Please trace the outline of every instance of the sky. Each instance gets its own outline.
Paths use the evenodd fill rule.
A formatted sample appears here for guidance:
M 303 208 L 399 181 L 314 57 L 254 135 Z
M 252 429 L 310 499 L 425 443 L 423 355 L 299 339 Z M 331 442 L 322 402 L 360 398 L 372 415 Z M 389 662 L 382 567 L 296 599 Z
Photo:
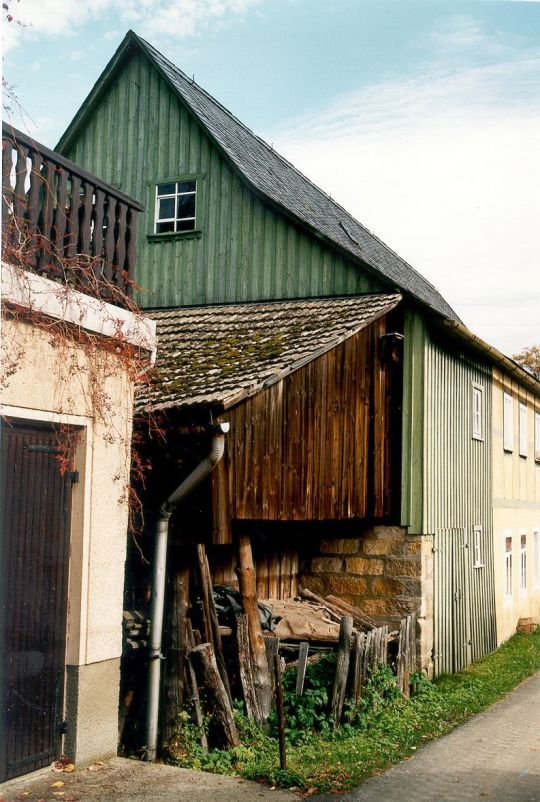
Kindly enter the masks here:
M 255 0 L 77 0 L 7 0 L 12 21 L 3 24 L 3 75 L 15 94 L 10 121 L 53 148 L 130 27 L 154 45 L 331 196 L 436 286 L 471 330 L 508 355 L 540 341 L 540 2 L 513 0 Z

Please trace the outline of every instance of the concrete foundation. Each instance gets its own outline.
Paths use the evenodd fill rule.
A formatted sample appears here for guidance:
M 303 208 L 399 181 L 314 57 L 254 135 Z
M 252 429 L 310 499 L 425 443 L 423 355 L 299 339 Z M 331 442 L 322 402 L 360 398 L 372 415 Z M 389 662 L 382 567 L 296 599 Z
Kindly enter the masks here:
M 405 615 L 415 612 L 418 618 L 417 637 L 417 654 L 420 667 L 431 675 L 431 655 L 433 644 L 433 569 L 432 538 L 428 536 L 408 535 L 404 528 L 392 526 L 374 526 L 362 530 L 357 538 L 338 538 L 321 540 L 319 554 L 311 559 L 301 581 L 304 586 L 321 595 L 333 594 L 358 607 L 380 625 L 388 624 L 394 628 Z
M 72 758 L 79 765 L 116 754 L 118 743 L 118 718 L 120 667 L 120 658 L 79 666 L 67 666 L 66 711 L 67 731 L 64 744 L 64 753 Z

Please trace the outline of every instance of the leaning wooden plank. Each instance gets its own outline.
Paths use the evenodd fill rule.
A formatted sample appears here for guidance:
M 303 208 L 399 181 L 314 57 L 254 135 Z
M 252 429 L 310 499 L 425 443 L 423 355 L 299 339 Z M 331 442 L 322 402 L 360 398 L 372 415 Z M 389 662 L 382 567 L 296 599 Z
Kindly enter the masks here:
M 296 695 L 298 697 L 302 697 L 309 650 L 309 643 L 306 641 L 301 641 L 299 648 L 299 652 L 297 668 Z
M 195 672 L 189 655 L 185 657 L 186 665 L 186 684 L 193 708 L 195 722 L 199 730 L 200 743 L 204 750 L 208 752 L 208 743 L 204 725 L 204 719 L 202 711 Z
M 254 683 L 254 669 L 249 640 L 249 628 L 247 614 L 242 614 L 237 619 L 237 639 L 239 659 L 239 670 L 246 708 L 246 713 L 249 718 L 257 722 L 261 722 L 261 715 L 258 705 L 258 701 Z
M 250 645 L 254 668 L 254 683 L 257 694 L 259 711 L 263 722 L 270 716 L 272 701 L 272 689 L 260 619 L 256 591 L 256 580 L 250 536 L 241 534 L 238 539 L 238 548 L 239 564 L 237 570 L 239 585 L 243 608 L 248 617 L 248 626 Z
M 178 716 L 181 711 L 183 702 L 186 646 L 186 620 L 189 601 L 189 567 L 185 564 L 173 575 L 172 602 L 169 609 L 168 624 L 168 631 L 167 658 L 165 662 L 164 688 L 165 706 L 164 724 L 162 738 L 163 745 L 167 743 L 174 733 Z
M 357 631 L 355 640 L 352 687 L 352 692 L 355 706 L 358 707 L 360 701 L 362 689 L 362 669 L 366 638 L 366 633 Z
M 374 628 L 376 625 L 374 621 L 368 616 L 362 612 L 359 608 L 349 604 L 342 599 L 333 595 L 328 595 L 325 600 L 331 603 L 348 614 L 361 623 L 366 627 Z
M 206 550 L 204 544 L 197 544 L 197 553 L 199 574 L 205 610 L 205 616 L 208 621 L 210 640 L 213 645 L 219 670 L 229 699 L 232 704 L 232 699 L 226 665 L 223 653 L 221 637 L 213 593 L 213 589 L 210 570 Z
M 230 749 L 239 745 L 239 738 L 234 720 L 232 707 L 219 672 L 212 645 L 204 642 L 190 651 L 190 657 L 196 660 L 201 679 L 201 683 L 213 700 L 213 716 L 223 735 L 223 748 Z
M 331 714 L 334 721 L 334 728 L 338 727 L 340 723 L 347 685 L 348 673 L 350 661 L 351 639 L 353 624 L 352 616 L 343 616 L 340 626 L 340 634 L 337 657 L 336 671 L 331 706 Z

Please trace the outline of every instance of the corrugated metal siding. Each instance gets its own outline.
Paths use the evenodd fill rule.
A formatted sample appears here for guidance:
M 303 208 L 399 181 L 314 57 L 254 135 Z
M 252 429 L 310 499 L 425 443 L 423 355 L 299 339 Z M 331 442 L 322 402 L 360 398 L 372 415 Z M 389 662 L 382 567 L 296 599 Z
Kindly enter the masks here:
M 492 386 L 489 368 L 458 352 L 450 353 L 428 335 L 425 341 L 424 391 L 425 395 L 424 446 L 423 532 L 435 535 L 435 607 L 436 653 L 443 651 L 442 670 L 450 670 L 448 653 L 452 652 L 452 670 L 459 670 L 470 659 L 476 660 L 496 647 L 495 624 L 493 549 L 491 512 L 491 422 Z M 477 440 L 472 438 L 472 398 L 473 382 L 484 387 L 484 440 Z M 483 568 L 474 568 L 474 526 L 482 526 Z M 470 642 L 470 648 L 464 646 L 464 638 Z
M 144 289 L 138 299 L 142 306 L 174 306 L 280 298 L 310 297 L 379 291 L 382 287 L 359 267 L 305 233 L 266 205 L 245 186 L 143 55 L 136 54 L 103 100 L 91 121 L 67 155 L 79 164 L 144 203 L 147 208 L 139 227 L 137 282 Z M 153 224 L 155 184 L 160 180 L 186 174 L 203 174 L 199 189 L 201 235 L 150 243 L 147 238 Z

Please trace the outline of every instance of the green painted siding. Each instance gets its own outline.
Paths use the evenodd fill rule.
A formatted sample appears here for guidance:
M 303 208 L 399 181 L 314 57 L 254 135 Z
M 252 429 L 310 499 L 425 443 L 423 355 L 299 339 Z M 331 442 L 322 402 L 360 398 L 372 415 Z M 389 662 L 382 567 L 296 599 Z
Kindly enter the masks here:
M 143 290 L 137 299 L 145 307 L 175 306 L 281 298 L 328 296 L 378 291 L 384 288 L 358 266 L 295 225 L 264 203 L 243 183 L 146 58 L 139 52 L 124 68 L 67 154 L 75 162 L 144 203 L 147 211 L 139 223 L 137 282 Z M 164 179 L 187 174 L 200 174 L 198 190 L 198 218 L 202 232 L 157 242 L 147 240 L 153 224 L 155 184 Z
M 456 671 L 495 648 L 494 570 L 491 501 L 492 458 L 491 437 L 492 382 L 489 368 L 454 345 L 450 351 L 429 330 L 425 321 L 415 312 L 407 311 L 405 322 L 403 478 L 402 507 L 402 523 L 409 526 L 409 532 L 434 536 L 434 595 L 435 673 Z M 474 384 L 482 386 L 484 395 L 483 441 L 472 438 L 472 393 Z M 481 526 L 482 567 L 474 567 L 474 529 Z

